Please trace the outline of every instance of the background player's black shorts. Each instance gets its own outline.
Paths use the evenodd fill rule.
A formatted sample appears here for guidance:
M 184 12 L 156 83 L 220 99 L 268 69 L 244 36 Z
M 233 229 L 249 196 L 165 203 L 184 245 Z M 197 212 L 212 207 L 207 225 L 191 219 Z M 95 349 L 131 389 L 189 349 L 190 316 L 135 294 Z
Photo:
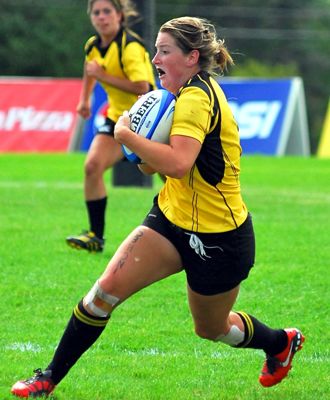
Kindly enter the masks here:
M 183 267 L 186 273 L 188 283 L 191 289 L 200 294 L 205 295 L 212 295 L 221 293 L 232 289 L 238 285 L 241 281 L 247 278 L 250 270 L 253 267 L 255 258 L 255 240 L 251 216 L 249 213 L 245 222 L 238 228 L 229 232 L 219 233 L 197 233 L 180 228 L 168 221 L 159 208 L 157 204 L 157 197 L 155 203 L 143 222 L 142 225 L 147 226 L 156 231 L 168 239 L 177 249 L 181 256 Z
M 102 126 L 100 126 L 95 134 L 95 135 L 102 134 L 108 135 L 114 137 L 114 132 L 115 122 L 112 120 L 106 117 L 105 122 Z

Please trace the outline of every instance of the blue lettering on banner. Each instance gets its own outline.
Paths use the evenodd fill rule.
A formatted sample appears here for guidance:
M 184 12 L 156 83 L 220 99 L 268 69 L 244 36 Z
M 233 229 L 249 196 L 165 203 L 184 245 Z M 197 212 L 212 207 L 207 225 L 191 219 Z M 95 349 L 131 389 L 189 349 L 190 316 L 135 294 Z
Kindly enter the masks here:
M 266 139 L 270 136 L 282 106 L 282 102 L 276 101 L 250 101 L 240 105 L 235 102 L 229 102 L 229 104 L 239 125 L 240 135 L 241 139 L 251 139 L 255 137 L 261 139 Z
M 285 79 L 266 80 L 262 79 L 236 79 L 224 79 L 219 81 L 220 85 L 224 91 L 239 127 L 241 145 L 245 154 L 257 153 L 266 154 L 276 154 L 283 127 L 291 85 L 291 79 Z

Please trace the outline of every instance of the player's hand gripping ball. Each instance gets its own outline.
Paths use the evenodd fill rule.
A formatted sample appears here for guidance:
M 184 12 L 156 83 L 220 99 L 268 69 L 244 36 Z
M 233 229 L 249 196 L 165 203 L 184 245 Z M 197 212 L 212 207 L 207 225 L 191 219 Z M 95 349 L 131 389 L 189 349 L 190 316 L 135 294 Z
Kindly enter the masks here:
M 147 93 L 139 98 L 129 111 L 130 123 L 130 129 L 136 133 L 150 140 L 162 143 L 168 143 L 170 130 L 172 125 L 175 103 L 176 99 L 174 95 L 165 89 L 158 89 Z M 140 163 L 141 159 L 128 148 L 124 145 L 122 145 L 123 151 L 126 158 L 133 163 Z

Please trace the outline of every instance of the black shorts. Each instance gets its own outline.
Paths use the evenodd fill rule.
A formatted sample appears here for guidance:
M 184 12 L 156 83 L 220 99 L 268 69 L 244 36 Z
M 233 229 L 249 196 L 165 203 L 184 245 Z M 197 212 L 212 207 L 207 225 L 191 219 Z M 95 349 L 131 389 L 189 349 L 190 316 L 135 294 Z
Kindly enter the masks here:
M 251 216 L 249 213 L 245 222 L 238 228 L 229 232 L 219 233 L 197 233 L 185 230 L 171 223 L 166 218 L 158 207 L 156 198 L 155 204 L 146 217 L 142 224 L 156 231 L 165 237 L 177 248 L 182 260 L 182 266 L 186 273 L 188 283 L 191 289 L 196 292 L 203 295 L 213 295 L 225 292 L 230 290 L 237 286 L 241 281 L 247 278 L 250 270 L 253 267 L 255 258 L 255 239 Z
M 115 122 L 112 120 L 106 117 L 105 122 L 102 126 L 100 126 L 95 134 L 96 135 L 101 134 L 108 135 L 114 137 L 114 132 Z

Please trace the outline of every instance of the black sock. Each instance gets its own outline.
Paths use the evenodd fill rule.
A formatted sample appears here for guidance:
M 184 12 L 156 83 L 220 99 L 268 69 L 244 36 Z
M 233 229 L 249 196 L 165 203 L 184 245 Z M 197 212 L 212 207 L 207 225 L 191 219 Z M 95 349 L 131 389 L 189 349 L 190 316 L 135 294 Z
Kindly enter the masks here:
M 87 313 L 83 306 L 82 301 L 81 300 L 75 308 L 61 339 L 50 364 L 46 369 L 52 371 L 51 377 L 54 383 L 57 384 L 63 379 L 70 369 L 87 349 L 90 348 L 100 335 L 104 329 L 110 317 L 106 318 L 94 317 Z
M 273 329 L 265 325 L 259 321 L 254 317 L 243 312 L 236 312 L 240 317 L 244 323 L 245 333 L 244 341 L 236 347 L 242 347 L 260 349 L 264 350 L 266 354 L 272 356 L 277 354 L 283 351 L 287 345 L 287 336 L 286 332 L 282 329 Z
M 104 232 L 105 226 L 105 215 L 107 203 L 107 197 L 102 198 L 102 199 L 86 201 L 86 203 L 88 214 L 90 226 L 90 230 L 93 231 L 98 238 L 103 239 Z

